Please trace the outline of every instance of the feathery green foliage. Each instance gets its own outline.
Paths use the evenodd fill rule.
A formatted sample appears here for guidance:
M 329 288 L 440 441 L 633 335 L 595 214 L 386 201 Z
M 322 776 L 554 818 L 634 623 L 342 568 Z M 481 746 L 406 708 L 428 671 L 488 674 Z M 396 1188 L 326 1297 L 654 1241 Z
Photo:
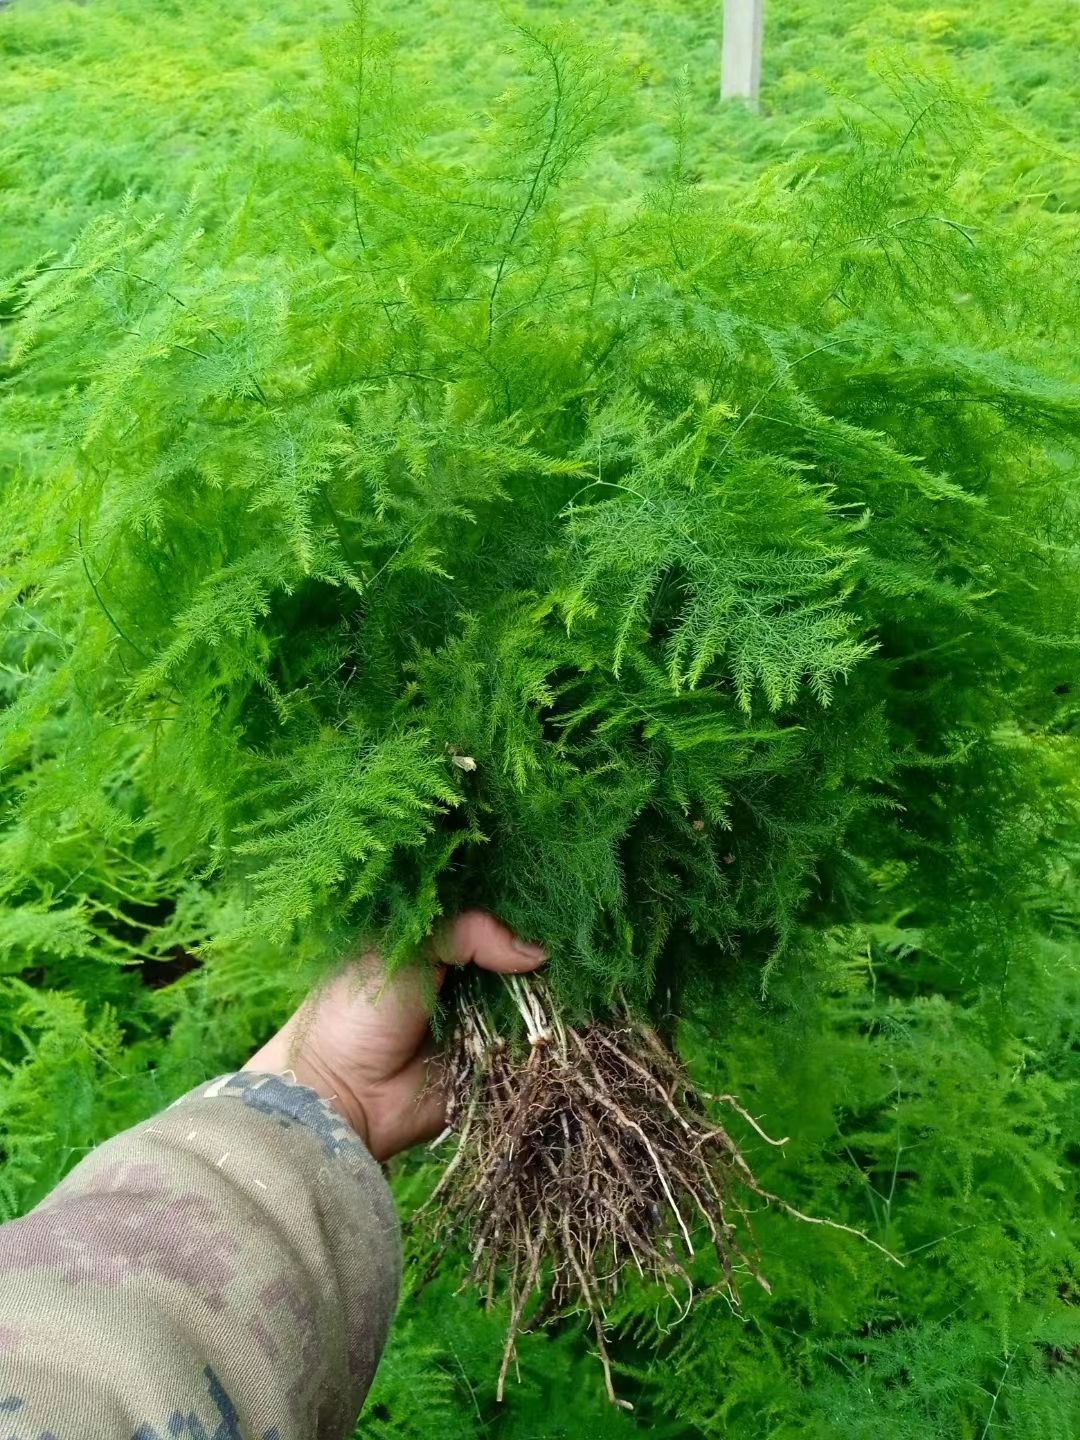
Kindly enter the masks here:
M 294 88 L 240 149 L 182 204 L 150 172 L 123 201 L 112 186 L 73 192 L 77 224 L 51 210 L 14 250 L 0 308 L 0 462 L 4 466 L 0 908 L 5 1206 L 32 1202 L 84 1147 L 215 1069 L 236 1063 L 308 979 L 367 934 L 403 965 L 440 913 L 479 902 L 551 947 L 551 985 L 571 1015 L 600 1015 L 620 992 L 658 1016 L 709 1089 L 734 1089 L 793 1144 L 757 1166 L 765 1182 L 808 1210 L 862 1226 L 908 1261 L 895 1273 L 851 1239 L 760 1217 L 772 1291 L 734 1318 L 708 1288 L 682 1323 L 647 1288 L 627 1288 L 610 1320 L 638 1421 L 590 1407 L 584 1346 L 572 1330 L 522 1345 L 523 1389 L 499 1415 L 489 1402 L 501 1325 L 440 1288 L 415 1295 L 371 1406 L 373 1434 L 578 1435 L 644 1427 L 670 1435 L 1073 1435 L 1078 1405 L 1074 1123 L 1077 1105 L 1074 682 L 1078 586 L 1075 223 L 1025 192 L 1039 147 L 941 75 L 889 70 L 872 112 L 849 106 L 788 145 L 768 133 L 761 173 L 704 176 L 696 90 L 669 85 L 667 138 L 625 74 L 558 21 L 526 24 L 504 69 L 513 81 L 472 125 L 409 82 L 415 72 L 364 7 L 326 37 L 324 80 Z M 74 18 L 48 6 L 9 23 L 69 45 Z M 656 141 L 643 183 L 620 188 L 629 135 Z M 431 1167 L 406 1165 L 399 1183 L 408 1204 Z

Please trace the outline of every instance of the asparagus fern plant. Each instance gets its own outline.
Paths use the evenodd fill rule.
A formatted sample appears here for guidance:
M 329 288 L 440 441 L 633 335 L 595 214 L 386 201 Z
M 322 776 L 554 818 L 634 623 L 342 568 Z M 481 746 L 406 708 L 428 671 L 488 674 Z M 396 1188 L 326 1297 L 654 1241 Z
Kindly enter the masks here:
M 519 35 L 519 80 L 465 140 L 441 144 L 438 116 L 395 83 L 392 48 L 362 5 L 328 48 L 325 87 L 285 117 L 290 137 L 225 221 L 203 231 L 199 198 L 160 217 L 134 201 L 91 222 L 66 254 L 19 271 L 5 288 L 4 700 L 0 744 L 8 785 L 0 943 L 14 973 L 5 1002 L 27 1023 L 79 967 L 98 966 L 103 1014 L 91 1054 L 141 1053 L 127 967 L 176 982 L 152 1002 L 185 1055 L 185 996 L 220 985 L 248 999 L 227 1040 L 239 1047 L 297 978 L 370 937 L 393 965 L 408 963 L 440 915 L 463 903 L 485 905 L 551 950 L 546 1006 L 576 1033 L 626 1014 L 667 1036 L 696 1025 L 698 1054 L 723 1043 L 725 1014 L 764 995 L 799 1012 L 883 964 L 898 991 L 1005 993 L 1015 960 L 1051 928 L 1057 855 L 1075 823 L 1059 715 L 1075 667 L 1078 393 L 1057 353 L 1075 318 L 1060 230 L 980 204 L 980 137 L 967 107 L 945 89 L 904 81 L 889 112 L 854 123 L 738 191 L 702 180 L 683 160 L 689 113 L 676 116 L 672 169 L 644 196 L 593 202 L 580 176 L 627 103 L 609 65 L 564 31 L 537 29 Z M 507 996 L 487 996 L 488 1014 L 513 1022 Z M 49 1024 L 83 1031 L 80 1014 L 55 1012 Z

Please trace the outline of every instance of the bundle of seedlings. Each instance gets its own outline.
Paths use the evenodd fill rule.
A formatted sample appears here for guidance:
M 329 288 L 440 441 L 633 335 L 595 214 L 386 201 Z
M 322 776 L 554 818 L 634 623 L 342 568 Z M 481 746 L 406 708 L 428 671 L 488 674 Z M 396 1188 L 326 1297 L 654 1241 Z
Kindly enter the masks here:
M 102 213 L 68 250 L 0 286 L 3 626 L 0 630 L 0 756 L 10 780 L 0 821 L 4 965 L 87 999 L 40 1022 L 43 1056 L 102 1055 L 138 1076 L 149 1105 L 247 1054 L 299 991 L 372 936 L 390 969 L 411 963 L 445 915 L 482 907 L 548 951 L 544 985 L 464 997 L 454 1080 L 458 1146 L 441 1187 L 446 1269 L 510 1300 L 504 1381 L 520 1332 L 546 1314 L 582 1308 L 605 1355 L 604 1309 L 713 1273 L 690 1250 L 713 1243 L 729 1295 L 763 1282 L 746 1213 L 797 1191 L 805 1211 L 863 1228 L 897 1252 L 938 1241 L 849 1175 L 845 1146 L 870 1173 L 884 1142 L 847 1138 L 794 1176 L 759 1183 L 736 1141 L 749 1120 L 729 1098 L 711 1113 L 641 1017 L 724 1040 L 725 1063 L 748 1026 L 779 1039 L 820 1025 L 820 999 L 872 985 L 893 966 L 892 996 L 1004 997 L 1032 964 L 1033 895 L 1046 894 L 1070 799 L 1045 731 L 1075 672 L 1080 411 L 1062 356 L 1077 294 L 1051 210 L 988 209 L 1005 142 L 981 159 L 978 129 L 955 97 L 912 79 L 878 114 L 822 128 L 749 185 L 731 185 L 698 118 L 684 114 L 632 184 L 617 158 L 627 79 L 579 38 L 551 29 L 520 36 L 506 92 L 474 121 L 404 90 L 391 47 L 363 6 L 329 42 L 326 86 L 297 100 L 257 172 L 224 177 L 190 202 Z M 854 1334 L 881 1313 L 918 1321 L 921 1305 L 877 1290 L 910 1274 L 845 1238 L 862 1289 L 832 1305 Z M 844 1094 L 773 1087 L 760 1106 L 799 1139 L 857 1128 Z M 769 1040 L 715 1087 L 761 1098 L 781 1067 Z M 45 1173 L 34 1146 L 52 1123 L 30 1111 L 17 1173 Z M 125 1017 L 113 1048 L 77 1040 L 99 1014 Z M 1019 1121 L 1004 1113 L 980 1129 L 979 1158 Z M 139 970 L 176 979 L 150 1000 L 134 998 Z M 756 1293 L 770 1335 L 799 1322 Z M 23 1018 L 0 1060 L 22 1063 Z M 792 1281 L 816 1321 L 813 1275 Z M 889 1027 L 852 1019 L 868 1046 Z M 876 1090 L 858 1112 L 885 1124 Z
M 496 1387 L 500 1402 L 520 1333 L 569 1310 L 584 1311 L 592 1325 L 609 1401 L 627 1410 L 634 1407 L 615 1392 L 605 1333 L 605 1305 L 627 1272 L 658 1283 L 688 1308 L 695 1289 L 683 1259 L 693 1260 L 698 1231 L 715 1250 L 728 1299 L 738 1307 L 740 1281 L 748 1279 L 770 1291 L 756 1254 L 745 1197 L 777 1205 L 791 1217 L 855 1234 L 894 1260 L 889 1251 L 850 1226 L 805 1214 L 760 1185 L 739 1146 L 725 1127 L 707 1116 L 704 1099 L 734 1110 L 768 1145 L 783 1146 L 787 1139 L 771 1139 L 733 1095 L 703 1096 L 695 1090 L 675 1055 L 652 1029 L 624 1008 L 607 1022 L 576 1028 L 563 1022 L 543 980 L 507 979 L 524 1032 L 524 1045 L 516 1045 L 500 1031 L 476 986 L 460 998 L 449 1067 L 447 1134 L 456 1132 L 457 1146 L 426 1207 L 434 1232 L 445 1236 L 429 1264 L 430 1276 L 452 1244 L 467 1236 L 469 1263 L 466 1283 L 481 1289 L 489 1304 L 503 1291 L 509 1302 L 508 1331 Z

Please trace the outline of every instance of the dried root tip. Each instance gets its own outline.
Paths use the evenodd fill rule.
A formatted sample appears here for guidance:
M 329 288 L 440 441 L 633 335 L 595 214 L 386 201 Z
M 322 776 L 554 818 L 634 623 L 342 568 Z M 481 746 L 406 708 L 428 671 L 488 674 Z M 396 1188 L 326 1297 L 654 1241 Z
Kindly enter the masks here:
M 651 1031 L 629 1020 L 622 1025 L 591 1025 L 580 1032 L 563 1026 L 541 981 L 508 981 L 530 1043 L 524 1056 L 515 1055 L 477 1007 L 463 1004 L 451 1068 L 450 1122 L 459 1133 L 458 1145 L 431 1199 L 441 1235 L 468 1237 L 471 1261 L 467 1279 L 488 1297 L 505 1288 L 511 1315 L 496 1390 L 501 1401 L 519 1335 L 550 1315 L 583 1309 L 591 1320 L 609 1399 L 623 1408 L 633 1408 L 615 1393 L 605 1334 L 605 1307 L 627 1266 L 690 1303 L 694 1290 L 677 1248 L 692 1258 L 694 1231 L 705 1231 L 717 1255 L 731 1303 L 738 1306 L 738 1279 L 746 1277 L 769 1290 L 759 1267 L 743 1199 L 749 1192 L 810 1223 L 833 1225 L 797 1211 L 759 1185 L 735 1142 L 723 1127 L 709 1123 L 677 1060 Z M 770 1139 L 731 1095 L 721 1098 L 765 1139 Z

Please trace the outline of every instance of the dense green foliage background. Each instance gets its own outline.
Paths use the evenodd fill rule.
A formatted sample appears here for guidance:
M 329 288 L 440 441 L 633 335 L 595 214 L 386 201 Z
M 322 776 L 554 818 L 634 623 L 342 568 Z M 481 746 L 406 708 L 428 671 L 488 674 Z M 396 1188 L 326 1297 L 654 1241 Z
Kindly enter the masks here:
M 689 1317 L 630 1286 L 610 1312 L 630 1417 L 606 1407 L 585 1339 L 572 1322 L 521 1344 L 521 1383 L 498 1410 L 490 1399 L 504 1323 L 442 1280 L 406 1300 L 361 1433 L 400 1436 L 1072 1436 L 1080 1426 L 1077 1194 L 1076 596 L 1076 10 L 1068 6 L 773 5 L 762 115 L 717 103 L 718 7 L 697 2 L 533 5 L 519 15 L 543 40 L 523 42 L 491 6 L 396 5 L 397 50 L 332 5 L 235 4 L 75 5 L 21 1 L 0 14 L 0 474 L 4 492 L 0 879 L 0 1097 L 6 1212 L 32 1204 L 87 1147 L 246 1054 L 359 928 L 379 933 L 398 958 L 460 890 L 553 945 L 552 980 L 569 1010 L 594 1013 L 621 987 L 668 1025 L 705 1090 L 736 1090 L 787 1148 L 749 1146 L 762 1179 L 804 1208 L 866 1229 L 906 1259 L 901 1271 L 854 1241 L 762 1213 L 757 1230 L 772 1289 L 734 1316 L 703 1260 Z M 419 1160 L 396 1176 L 406 1208 L 431 1182 Z M 558 26 L 583 21 L 595 50 Z

